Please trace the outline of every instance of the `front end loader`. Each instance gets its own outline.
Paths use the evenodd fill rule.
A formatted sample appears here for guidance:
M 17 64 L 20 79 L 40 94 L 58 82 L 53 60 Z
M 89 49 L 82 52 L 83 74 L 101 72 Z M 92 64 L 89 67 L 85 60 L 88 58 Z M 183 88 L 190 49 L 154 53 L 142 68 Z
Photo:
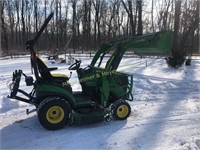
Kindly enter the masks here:
M 158 54 L 167 55 L 170 53 L 172 33 L 169 31 L 165 31 L 147 35 L 145 36 L 137 36 L 131 39 L 127 39 L 106 44 L 103 44 L 96 53 L 91 62 L 92 63 L 85 68 L 81 68 L 81 60 L 77 60 L 67 69 L 77 71 L 79 82 L 82 88 L 82 91 L 74 92 L 69 82 L 70 78 L 63 74 L 54 74 L 50 72 L 58 68 L 49 68 L 36 54 L 34 50 L 34 46 L 45 28 L 53 16 L 52 12 L 45 21 L 38 33 L 36 35 L 34 39 L 26 42 L 26 46 L 31 55 L 31 63 L 34 73 L 35 78 L 28 76 L 21 70 L 17 70 L 13 72 L 13 78 L 10 86 L 11 94 L 7 97 L 35 105 L 35 109 L 32 111 L 27 111 L 27 113 L 37 111 L 38 119 L 41 125 L 48 130 L 56 130 L 62 128 L 67 124 L 102 121 L 103 120 L 109 121 L 113 118 L 119 120 L 124 120 L 128 118 L 131 112 L 131 108 L 128 102 L 133 100 L 132 90 L 133 86 L 133 76 L 122 72 L 118 72 L 117 69 L 125 52 L 130 49 L 135 50 L 136 54 L 140 54 L 142 55 L 146 53 L 154 55 Z M 23 75 L 27 86 L 32 86 L 33 88 L 29 94 L 20 88 L 20 82 Z M 101 67 L 102 61 L 108 53 L 109 57 L 104 67 Z M 20 93 L 24 95 L 23 97 L 17 95 Z

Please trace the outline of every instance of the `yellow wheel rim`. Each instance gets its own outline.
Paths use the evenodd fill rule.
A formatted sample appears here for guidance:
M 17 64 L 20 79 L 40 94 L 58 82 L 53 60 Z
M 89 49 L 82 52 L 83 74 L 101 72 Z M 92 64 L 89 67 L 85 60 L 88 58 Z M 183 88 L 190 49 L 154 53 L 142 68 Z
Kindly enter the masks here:
M 128 106 L 123 104 L 124 105 L 120 105 L 117 109 L 117 116 L 121 118 L 123 118 L 127 116 L 129 112 L 129 110 Z
M 64 117 L 64 110 L 59 106 L 54 106 L 50 108 L 49 108 L 46 114 L 46 117 L 48 121 L 49 122 L 53 124 L 56 124 L 62 121 Z

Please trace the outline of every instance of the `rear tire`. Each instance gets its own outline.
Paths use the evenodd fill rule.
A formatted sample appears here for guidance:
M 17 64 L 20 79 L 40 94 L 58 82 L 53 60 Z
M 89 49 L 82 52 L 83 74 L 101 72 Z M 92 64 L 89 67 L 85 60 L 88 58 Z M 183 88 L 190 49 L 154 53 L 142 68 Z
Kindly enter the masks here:
M 131 112 L 131 108 L 129 104 L 129 103 L 122 99 L 120 99 L 114 102 L 111 109 L 112 109 L 112 114 L 114 119 L 119 120 L 124 120 L 128 118 Z
M 38 119 L 41 125 L 45 128 L 49 130 L 57 130 L 63 128 L 69 120 L 70 119 L 69 115 L 70 117 L 71 110 L 70 106 L 66 100 L 62 98 L 58 97 L 47 97 L 39 104 L 38 109 Z

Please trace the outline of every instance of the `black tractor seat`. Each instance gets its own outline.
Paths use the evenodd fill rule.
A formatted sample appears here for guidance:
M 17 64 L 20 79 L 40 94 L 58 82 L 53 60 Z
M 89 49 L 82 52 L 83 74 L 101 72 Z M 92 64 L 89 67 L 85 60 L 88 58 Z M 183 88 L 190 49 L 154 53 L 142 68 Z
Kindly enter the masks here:
M 69 77 L 67 75 L 63 74 L 53 74 L 50 72 L 57 69 L 56 67 L 54 68 L 48 68 L 46 64 L 39 58 L 37 56 L 36 61 L 37 65 L 39 73 L 40 73 L 41 77 L 42 80 L 48 82 L 48 83 L 55 82 L 61 83 L 65 82 L 69 80 Z

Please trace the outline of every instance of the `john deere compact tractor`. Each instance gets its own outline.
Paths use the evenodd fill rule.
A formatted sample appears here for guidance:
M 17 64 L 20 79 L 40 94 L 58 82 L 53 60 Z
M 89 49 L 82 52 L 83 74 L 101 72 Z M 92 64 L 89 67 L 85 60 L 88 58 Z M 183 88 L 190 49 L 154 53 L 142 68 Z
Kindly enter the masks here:
M 81 61 L 77 60 L 67 69 L 77 71 L 79 82 L 83 90 L 79 92 L 74 92 L 69 82 L 70 77 L 62 74 L 56 75 L 50 72 L 58 68 L 48 68 L 45 64 L 36 54 L 34 50 L 34 46 L 53 15 L 52 12 L 45 21 L 40 30 L 35 37 L 35 38 L 26 42 L 26 46 L 31 55 L 31 63 L 34 73 L 35 78 L 25 75 L 22 70 L 17 70 L 13 72 L 13 77 L 11 85 L 10 83 L 11 94 L 7 97 L 35 105 L 36 109 L 26 112 L 29 113 L 37 111 L 39 121 L 44 128 L 51 130 L 56 130 L 64 127 L 68 122 L 68 124 L 99 121 L 103 120 L 110 121 L 112 117 L 117 120 L 124 120 L 128 118 L 131 112 L 131 108 L 128 102 L 133 100 L 132 90 L 133 84 L 133 79 L 132 75 L 116 71 L 124 54 L 128 50 L 134 51 L 137 55 L 166 55 L 170 54 L 172 36 L 172 32 L 168 31 L 163 31 L 151 34 L 136 36 L 135 37 L 102 45 L 96 53 L 90 64 L 85 68 L 81 68 Z M 27 86 L 33 86 L 32 92 L 28 93 L 20 89 L 20 80 L 23 75 Z M 105 66 L 101 67 L 102 62 L 106 54 L 110 54 Z M 19 96 L 20 93 L 25 96 Z

